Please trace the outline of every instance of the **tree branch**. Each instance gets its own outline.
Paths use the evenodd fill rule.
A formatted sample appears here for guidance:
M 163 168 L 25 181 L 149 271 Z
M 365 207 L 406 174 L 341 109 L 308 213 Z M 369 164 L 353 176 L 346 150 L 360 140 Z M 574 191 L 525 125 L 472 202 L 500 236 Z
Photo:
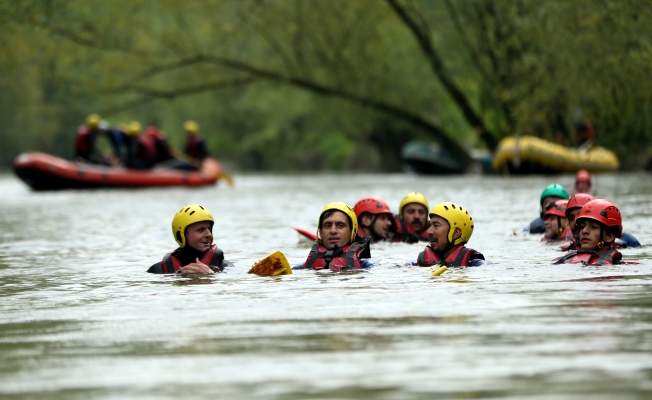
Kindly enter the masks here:
M 411 17 L 403 6 L 399 5 L 397 0 L 386 0 L 399 17 L 413 33 L 422 51 L 426 56 L 433 71 L 449 94 L 460 108 L 467 121 L 477 132 L 481 140 L 483 140 L 490 150 L 494 151 L 497 146 L 497 141 L 488 131 L 480 117 L 476 113 L 471 106 L 465 96 L 452 80 L 445 68 L 441 59 L 435 49 L 430 39 L 429 33 L 421 30 L 415 20 Z

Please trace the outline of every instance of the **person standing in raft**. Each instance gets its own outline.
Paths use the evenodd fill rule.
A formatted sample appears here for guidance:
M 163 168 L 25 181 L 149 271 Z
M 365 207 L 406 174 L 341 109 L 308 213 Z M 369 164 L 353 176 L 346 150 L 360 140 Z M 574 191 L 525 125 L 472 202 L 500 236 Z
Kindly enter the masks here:
M 571 196 L 567 204 L 565 213 L 568 220 L 569 226 L 573 236 L 571 241 L 561 246 L 561 251 L 580 250 L 579 237 L 579 228 L 576 222 L 577 217 L 582 207 L 590 201 L 594 200 L 594 197 L 588 194 L 581 193 Z
M 199 133 L 199 125 L 195 121 L 189 120 L 184 123 L 184 130 L 186 134 L 186 142 L 184 150 L 185 154 L 190 157 L 195 164 L 200 165 L 205 158 L 209 155 L 204 138 Z
M 198 273 L 211 274 L 215 272 L 220 272 L 226 267 L 232 265 L 224 259 L 223 252 L 213 242 L 212 230 L 214 223 L 213 217 L 209 210 L 202 206 L 194 204 L 183 208 L 173 217 L 172 228 L 173 235 L 179 247 L 171 253 L 165 255 L 163 260 L 151 266 L 147 272 L 160 274 L 183 273 Z
M 427 200 L 423 194 L 416 192 L 412 192 L 405 196 L 401 201 L 399 207 L 399 215 L 394 215 L 393 232 L 391 239 L 392 242 L 400 242 L 415 243 L 421 241 L 428 241 L 428 212 L 429 206 Z
M 296 266 L 292 269 L 310 269 L 319 270 L 328 269 L 332 271 L 349 270 L 372 267 L 378 265 L 377 261 L 371 259 L 369 244 L 372 238 L 359 236 L 356 216 L 353 210 L 346 204 L 342 202 L 331 202 L 323 208 L 318 221 L 317 237 L 304 264 Z
M 559 200 L 553 203 L 551 202 L 546 205 L 544 216 L 544 223 L 545 227 L 544 236 L 541 240 L 543 242 L 551 242 L 566 241 L 572 239 L 572 233 L 566 213 L 566 209 L 568 200 Z
M 100 156 L 97 150 L 97 143 L 98 135 L 102 132 L 99 126 L 101 121 L 101 116 L 95 113 L 94 113 L 87 116 L 85 123 L 86 124 L 79 127 L 76 135 L 74 149 L 75 147 L 75 159 L 79 161 L 96 164 L 103 164 Z
M 369 196 L 361 199 L 356 203 L 353 209 L 357 217 L 358 235 L 370 237 L 372 242 L 376 242 L 388 239 L 389 235 L 389 231 L 394 217 L 386 202 L 382 198 L 374 196 Z
M 543 217 L 544 206 L 550 202 L 554 202 L 558 200 L 568 200 L 570 196 L 567 190 L 562 185 L 554 183 L 546 187 L 541 194 L 539 203 L 540 205 L 540 216 L 531 222 L 529 226 L 523 230 L 531 234 L 544 233 L 545 231 L 545 227 Z
M 623 256 L 614 246 L 614 240 L 622 235 L 622 218 L 619 210 L 612 202 L 602 199 L 595 199 L 583 206 L 577 218 L 576 223 L 579 227 L 580 249 L 570 251 L 566 254 L 553 260 L 553 264 L 581 263 L 591 265 L 620 264 Z
M 462 267 L 479 266 L 485 264 L 485 257 L 477 251 L 464 246 L 469 241 L 474 229 L 474 223 L 470 214 L 460 206 L 450 202 L 439 203 L 429 213 L 430 223 L 428 230 L 427 228 L 430 244 L 418 256 L 416 265 L 424 267 L 433 266 Z

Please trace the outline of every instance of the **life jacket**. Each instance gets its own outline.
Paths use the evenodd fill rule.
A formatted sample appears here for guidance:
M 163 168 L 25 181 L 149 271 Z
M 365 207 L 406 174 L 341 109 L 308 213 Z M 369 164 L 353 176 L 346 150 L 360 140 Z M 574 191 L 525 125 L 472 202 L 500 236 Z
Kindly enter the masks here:
M 553 260 L 553 264 L 573 264 L 580 263 L 588 265 L 604 265 L 619 264 L 621 263 L 622 255 L 618 250 L 613 247 L 606 247 L 597 251 L 595 250 L 573 250 L 564 255 Z
M 80 126 L 77 132 L 75 140 L 75 150 L 77 155 L 85 157 L 88 157 L 92 151 L 94 146 L 95 136 L 94 131 L 85 126 Z
M 432 248 L 431 246 L 427 246 L 418 256 L 417 261 L 417 265 L 425 267 L 427 266 L 438 265 L 450 267 L 464 267 L 469 266 L 470 257 L 474 253 L 478 254 L 480 259 L 484 259 L 484 256 L 473 249 L 467 248 L 463 245 L 458 245 L 443 261 Z
M 311 249 L 307 259 L 303 265 L 302 269 L 314 269 L 316 270 L 329 269 L 333 271 L 338 271 L 342 269 L 361 269 L 360 258 L 370 258 L 369 244 L 372 238 L 366 237 L 358 237 L 357 240 L 350 244 L 341 248 L 329 250 L 324 246 L 315 241 Z
M 158 152 L 156 144 L 156 139 L 153 135 L 142 134 L 138 136 L 137 141 L 139 145 L 139 149 L 136 155 L 137 159 L 149 161 L 155 161 L 158 157 Z
M 192 135 L 187 139 L 185 147 L 185 153 L 191 157 L 198 160 L 203 160 L 207 156 L 204 143 L 204 139 L 198 135 Z
M 560 246 L 560 250 L 565 251 L 576 250 L 580 250 L 580 245 L 574 238 L 569 241 L 570 242 L 565 243 Z
M 212 269 L 219 269 L 224 259 L 223 251 L 213 244 L 209 250 L 201 257 L 200 261 L 208 266 Z M 164 256 L 162 263 L 163 274 L 173 273 L 177 272 L 184 266 L 179 258 L 174 255 L 174 253 L 169 253 Z
M 548 238 L 544 237 L 541 240 L 541 242 L 554 242 L 563 241 L 571 239 L 573 239 L 573 235 L 571 230 L 569 226 L 567 226 L 562 232 L 562 233 L 552 238 Z
M 415 243 L 421 241 L 428 241 L 427 229 L 424 229 L 421 233 L 417 233 L 412 227 L 407 225 L 404 220 L 400 218 L 396 215 L 394 215 L 394 221 L 396 230 L 391 240 L 393 242 L 400 242 Z

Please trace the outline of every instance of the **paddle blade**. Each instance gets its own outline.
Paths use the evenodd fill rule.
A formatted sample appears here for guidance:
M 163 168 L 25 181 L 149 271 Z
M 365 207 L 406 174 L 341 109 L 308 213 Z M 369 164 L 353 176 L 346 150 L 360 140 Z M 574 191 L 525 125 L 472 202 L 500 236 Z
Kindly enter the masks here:
M 431 276 L 438 276 L 440 275 L 447 270 L 447 268 L 446 266 L 442 266 L 442 267 L 437 269 L 432 272 Z
M 261 276 L 274 276 L 292 274 L 292 270 L 286 258 L 282 252 L 277 251 L 254 264 L 248 272 L 250 274 L 255 274 Z
M 227 184 L 231 187 L 233 186 L 234 182 L 232 176 L 226 173 L 222 172 L 216 176 L 218 179 L 222 179 L 227 182 Z
M 296 227 L 291 227 L 294 229 L 300 234 L 309 239 L 313 241 L 317 240 L 317 238 L 315 234 L 304 229 Z

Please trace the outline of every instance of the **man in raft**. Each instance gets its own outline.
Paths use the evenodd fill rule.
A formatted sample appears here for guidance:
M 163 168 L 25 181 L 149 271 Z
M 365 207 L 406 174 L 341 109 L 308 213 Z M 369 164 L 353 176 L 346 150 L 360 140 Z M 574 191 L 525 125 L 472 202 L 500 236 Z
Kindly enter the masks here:
M 400 242 L 415 243 L 421 241 L 428 241 L 428 212 L 429 206 L 427 200 L 423 194 L 416 192 L 412 192 L 405 196 L 401 201 L 399 207 L 399 214 L 394 216 L 393 233 L 391 241 L 396 242 Z
M 485 264 L 484 256 L 476 250 L 465 247 L 465 244 L 469 241 L 474 229 L 474 223 L 471 216 L 467 211 L 457 204 L 449 202 L 439 203 L 429 213 L 430 224 L 427 230 L 430 243 L 417 257 L 417 266 L 435 266 L 460 267 L 479 266 Z
M 370 237 L 372 242 L 376 242 L 388 239 L 394 216 L 387 204 L 382 198 L 374 196 L 369 196 L 361 199 L 356 203 L 353 209 L 357 218 L 358 232 L 360 236 L 365 236 Z
M 622 230 L 622 218 L 619 209 L 610 201 L 602 199 L 595 199 L 585 204 L 578 215 L 576 223 L 579 227 L 579 234 L 580 250 L 570 250 L 566 255 L 557 258 L 552 262 L 556 264 L 577 263 L 594 265 L 613 264 L 621 263 L 622 255 L 615 247 L 615 239 L 621 236 Z
M 558 201 L 546 204 L 545 211 L 543 216 L 545 229 L 544 236 L 541 240 L 543 242 L 552 242 L 567 241 L 572 239 L 572 233 L 566 213 L 566 208 L 569 200 L 556 200 Z
M 541 194 L 539 203 L 540 205 L 540 216 L 531 222 L 529 226 L 524 229 L 524 231 L 529 231 L 531 234 L 544 233 L 545 229 L 543 217 L 544 206 L 550 202 L 554 202 L 558 200 L 568 200 L 570 196 L 567 190 L 562 185 L 554 183 L 546 187 Z
M 231 264 L 224 259 L 223 252 L 214 244 L 212 230 L 214 223 L 213 217 L 209 210 L 202 206 L 195 204 L 182 208 L 174 217 L 172 223 L 172 233 L 179 247 L 171 253 L 166 254 L 162 261 L 151 266 L 147 272 L 163 274 L 180 273 L 198 273 L 211 274 L 215 272 L 221 272 L 225 267 Z
M 358 225 L 355 212 L 348 205 L 342 202 L 331 202 L 323 208 L 318 221 L 317 237 L 304 264 L 296 266 L 292 269 L 312 269 L 316 270 L 329 269 L 333 271 L 339 271 L 343 269 L 353 269 L 368 268 L 379 264 L 371 258 L 369 246 L 371 238 L 358 236 Z

